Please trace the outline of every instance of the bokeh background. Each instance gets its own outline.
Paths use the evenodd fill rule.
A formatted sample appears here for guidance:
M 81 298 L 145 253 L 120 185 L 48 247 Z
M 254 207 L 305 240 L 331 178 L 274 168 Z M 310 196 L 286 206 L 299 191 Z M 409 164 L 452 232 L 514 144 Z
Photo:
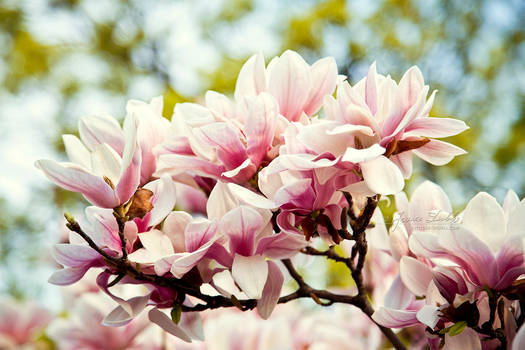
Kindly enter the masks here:
M 414 166 L 415 172 L 408 186 L 409 190 L 426 178 L 443 185 L 458 211 L 475 192 L 485 190 L 501 199 L 510 187 L 522 198 L 525 194 L 525 2 L 521 0 L 385 0 L 363 1 L 325 0 L 193 0 L 188 1 L 48 0 L 0 0 L 0 296 L 37 299 L 52 309 L 60 309 L 59 288 L 47 284 L 46 280 L 55 267 L 48 253 L 51 246 L 64 234 L 62 211 L 78 213 L 84 204 L 80 197 L 52 186 L 32 165 L 39 158 L 64 159 L 61 133 L 75 133 L 78 119 L 82 115 L 109 114 L 122 119 L 126 100 L 132 98 L 144 100 L 163 94 L 165 117 L 170 119 L 174 104 L 183 101 L 197 101 L 209 89 L 232 94 L 236 76 L 243 62 L 254 53 L 262 52 L 268 59 L 288 49 L 296 50 L 310 63 L 323 56 L 334 56 L 341 71 L 354 83 L 364 76 L 369 65 L 377 60 L 378 71 L 398 80 L 411 65 L 418 65 L 431 88 L 440 90 L 430 115 L 451 116 L 465 121 L 472 129 L 450 140 L 470 152 L 443 167 L 432 167 L 421 161 Z M 332 265 L 328 267 L 328 283 L 339 283 Z

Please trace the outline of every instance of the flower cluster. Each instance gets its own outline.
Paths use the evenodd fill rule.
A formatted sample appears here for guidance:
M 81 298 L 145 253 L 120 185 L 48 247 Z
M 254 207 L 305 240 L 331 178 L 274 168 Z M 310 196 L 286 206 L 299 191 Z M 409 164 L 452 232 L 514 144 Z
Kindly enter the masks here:
M 119 305 L 102 319 L 105 325 L 124 326 L 148 308 L 149 320 L 186 342 L 201 336 L 193 331 L 199 320 L 197 311 L 233 305 L 243 310 L 255 308 L 262 318 L 269 318 L 276 304 L 307 296 L 323 306 L 336 302 L 355 305 L 369 316 L 373 314 L 363 279 L 364 267 L 367 250 L 367 234 L 380 196 L 395 194 L 399 212 L 426 219 L 433 208 L 442 212 L 433 215 L 451 214 L 449 200 L 433 185 L 425 183 L 409 204 L 400 192 L 411 175 L 413 154 L 434 165 L 445 165 L 464 150 L 436 139 L 451 136 L 468 129 L 463 121 L 429 116 L 436 91 L 430 93 L 417 66 L 409 69 L 399 82 L 377 73 L 374 62 L 365 77 L 353 86 L 339 74 L 334 60 L 326 57 L 309 66 L 296 52 L 288 51 L 266 63 L 261 55 L 253 55 L 240 70 L 233 98 L 208 90 L 204 105 L 189 103 L 176 104 L 171 122 L 161 116 L 162 98 L 155 98 L 150 102 L 128 101 L 123 127 L 112 117 L 84 117 L 79 121 L 79 137 L 64 134 L 63 140 L 70 162 L 61 163 L 40 159 L 36 164 L 50 180 L 62 188 L 81 193 L 90 204 L 79 223 L 68 213 L 69 242 L 55 246 L 54 257 L 64 268 L 52 275 L 49 281 L 62 286 L 78 282 L 90 268 L 101 269 L 96 282 Z M 523 272 L 523 251 L 521 247 L 523 205 L 511 194 L 502 210 L 492 197 L 481 193 L 468 204 L 459 227 L 451 227 L 445 232 L 435 232 L 404 222 L 392 226 L 390 234 L 376 230 L 386 251 L 400 264 L 400 276 L 394 280 L 385 304 L 372 318 L 386 327 L 404 327 L 420 323 L 428 326 L 429 341 L 444 339 L 443 329 L 462 321 L 475 331 L 473 319 L 460 320 L 458 314 L 475 311 L 469 306 L 481 302 L 480 292 L 486 290 L 488 306 L 510 292 Z M 299 253 L 323 256 L 346 264 L 358 288 L 355 297 L 312 288 L 295 269 L 290 259 Z M 125 299 L 111 288 L 117 284 L 141 284 L 146 292 Z M 281 297 L 286 271 L 299 285 L 297 292 Z M 491 326 L 480 326 L 478 333 L 495 340 L 501 338 Z M 348 257 L 337 254 L 334 245 L 351 241 Z M 392 331 L 381 329 L 397 348 L 403 346 Z M 313 248 L 318 240 L 331 247 L 324 252 Z M 180 205 L 197 209 L 198 213 L 178 210 Z M 171 309 L 171 318 L 163 311 Z
M 496 338 L 503 344 L 513 338 L 518 326 L 516 321 L 521 313 L 518 298 L 524 291 L 524 280 L 518 278 L 525 273 L 523 242 L 525 235 L 523 220 L 525 213 L 525 199 L 520 202 L 516 194 L 509 190 L 502 207 L 489 193 L 481 192 L 469 201 L 464 211 L 457 218 L 453 216 L 449 199 L 440 187 L 428 180 L 417 187 L 409 202 L 404 192 L 396 195 L 397 212 L 388 236 L 383 232 L 386 245 L 382 248 L 399 263 L 399 272 L 384 299 L 384 305 L 374 313 L 373 319 L 381 325 L 392 328 L 401 328 L 416 325 L 426 326 L 431 345 L 436 348 L 443 342 L 452 342 L 457 347 L 470 345 L 480 349 L 482 344 L 488 348 L 499 345 Z M 452 340 L 448 337 L 462 331 L 466 326 L 471 328 Z M 494 331 L 493 325 L 500 325 Z

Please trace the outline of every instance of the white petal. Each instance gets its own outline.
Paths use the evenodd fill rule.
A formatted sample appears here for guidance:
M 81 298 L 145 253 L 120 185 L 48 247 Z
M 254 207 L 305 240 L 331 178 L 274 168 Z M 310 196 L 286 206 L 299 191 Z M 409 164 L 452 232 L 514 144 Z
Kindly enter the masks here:
M 256 299 L 260 299 L 268 276 L 268 265 L 263 256 L 258 255 L 247 257 L 237 254 L 236 253 L 232 267 L 232 276 L 241 289 L 245 292 L 248 297 Z

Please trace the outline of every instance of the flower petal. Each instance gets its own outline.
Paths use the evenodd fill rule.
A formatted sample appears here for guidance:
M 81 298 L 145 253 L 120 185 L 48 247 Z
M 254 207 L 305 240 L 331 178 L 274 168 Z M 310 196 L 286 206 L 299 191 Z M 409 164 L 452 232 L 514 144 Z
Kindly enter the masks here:
M 416 296 L 425 296 L 429 285 L 432 280 L 433 276 L 432 271 L 429 267 L 422 262 L 411 257 L 405 256 L 400 259 L 400 265 L 399 269 L 401 278 L 406 287 Z
M 431 139 L 428 143 L 418 148 L 413 150 L 414 154 L 431 164 L 439 166 L 444 165 L 450 162 L 454 157 L 459 155 L 466 154 L 466 151 L 456 146 L 446 142 Z
M 506 237 L 506 230 L 505 215 L 502 208 L 494 197 L 485 192 L 481 192 L 471 199 L 464 210 L 462 219 L 461 226 L 474 234 L 486 244 L 494 253 L 498 251 Z
M 361 169 L 363 174 L 363 178 L 369 188 L 376 193 L 381 194 L 394 194 L 400 192 L 404 186 L 404 179 L 402 174 L 398 167 L 387 158 L 383 156 L 376 157 L 377 158 L 360 163 Z
M 52 160 L 39 160 L 34 164 L 37 168 L 41 169 L 48 178 L 57 185 L 71 191 L 82 193 L 88 201 L 97 206 L 105 208 L 113 208 L 119 205 L 119 200 L 116 196 L 112 188 L 101 178 L 88 173 L 84 168 L 70 163 L 58 163 Z
M 191 343 L 191 339 L 189 335 L 181 328 L 172 321 L 166 314 L 155 308 L 149 311 L 148 316 L 150 321 L 156 324 L 160 327 L 165 331 L 186 342 Z
M 257 231 L 263 227 L 263 219 L 259 213 L 250 207 L 243 205 L 227 213 L 222 219 L 220 223 L 221 232 L 228 236 L 230 240 L 230 251 L 233 253 L 237 253 L 245 255 L 251 255 L 255 250 L 255 238 Z
M 248 257 L 236 254 L 232 266 L 232 275 L 235 281 L 246 295 L 250 298 L 256 299 L 260 299 L 268 276 L 268 265 L 263 256 L 259 255 L 249 256 Z
M 275 263 L 271 261 L 267 261 L 268 265 L 268 277 L 260 298 L 257 303 L 257 311 L 260 316 L 264 319 L 268 319 L 276 306 L 281 293 L 282 287 L 284 281 L 284 277 L 280 269 Z

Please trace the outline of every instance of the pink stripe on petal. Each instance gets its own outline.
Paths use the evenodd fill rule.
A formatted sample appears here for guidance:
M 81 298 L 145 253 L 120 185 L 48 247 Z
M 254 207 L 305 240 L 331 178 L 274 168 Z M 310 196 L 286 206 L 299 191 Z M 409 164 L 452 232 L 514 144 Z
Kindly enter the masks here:
M 119 200 L 109 185 L 101 178 L 91 174 L 81 167 L 70 163 L 58 163 L 52 160 L 39 160 L 34 164 L 37 168 L 41 169 L 48 178 L 57 185 L 71 191 L 82 193 L 88 201 L 97 206 L 105 208 L 112 208 L 119 205 Z
M 462 121 L 457 119 L 450 118 L 424 117 L 423 118 L 419 118 L 410 123 L 405 130 L 404 137 L 413 136 L 417 136 L 439 138 L 452 136 L 460 133 L 470 128 Z

